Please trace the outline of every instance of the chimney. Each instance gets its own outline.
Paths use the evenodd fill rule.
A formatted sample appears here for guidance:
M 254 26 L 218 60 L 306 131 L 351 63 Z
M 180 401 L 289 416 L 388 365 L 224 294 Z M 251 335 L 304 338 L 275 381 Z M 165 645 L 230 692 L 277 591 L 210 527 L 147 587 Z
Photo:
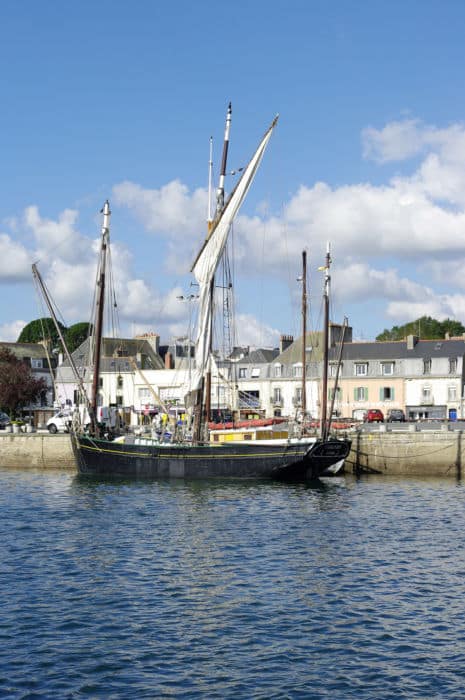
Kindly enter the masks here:
M 292 335 L 281 335 L 280 338 L 280 345 L 279 347 L 280 353 L 284 352 L 294 341 L 294 339 Z
M 174 367 L 173 358 L 171 353 L 169 352 L 167 352 L 165 356 L 165 369 L 173 369 Z
M 145 334 L 136 335 L 134 339 L 139 339 L 146 340 L 157 354 L 159 354 L 160 336 L 153 332 L 143 333 Z
M 417 336 L 413 335 L 408 335 L 407 338 L 407 350 L 413 350 L 419 339 Z

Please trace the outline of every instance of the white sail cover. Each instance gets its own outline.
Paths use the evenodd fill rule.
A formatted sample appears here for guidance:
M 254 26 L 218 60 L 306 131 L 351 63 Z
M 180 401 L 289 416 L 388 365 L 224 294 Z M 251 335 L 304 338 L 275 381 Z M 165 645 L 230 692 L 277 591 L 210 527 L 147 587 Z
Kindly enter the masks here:
M 231 225 L 246 195 L 258 169 L 265 150 L 277 121 L 276 117 L 261 141 L 255 153 L 243 173 L 241 178 L 229 198 L 220 217 L 215 223 L 194 264 L 192 270 L 199 285 L 199 304 L 198 327 L 196 341 L 196 368 L 192 378 L 191 391 L 200 388 L 202 378 L 208 369 L 209 356 L 212 328 L 212 296 L 210 288 L 227 241 Z

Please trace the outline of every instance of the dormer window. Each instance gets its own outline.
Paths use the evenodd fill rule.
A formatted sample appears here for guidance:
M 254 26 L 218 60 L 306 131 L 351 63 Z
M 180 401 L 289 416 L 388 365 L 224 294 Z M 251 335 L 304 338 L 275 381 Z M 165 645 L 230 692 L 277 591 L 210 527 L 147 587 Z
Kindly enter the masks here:
M 381 365 L 381 370 L 383 375 L 393 375 L 394 373 L 394 362 L 382 362 Z
M 368 373 L 368 363 L 355 363 L 355 369 L 354 371 L 356 376 L 366 376 Z
M 423 361 L 423 374 L 430 374 L 431 372 L 431 358 L 425 358 Z

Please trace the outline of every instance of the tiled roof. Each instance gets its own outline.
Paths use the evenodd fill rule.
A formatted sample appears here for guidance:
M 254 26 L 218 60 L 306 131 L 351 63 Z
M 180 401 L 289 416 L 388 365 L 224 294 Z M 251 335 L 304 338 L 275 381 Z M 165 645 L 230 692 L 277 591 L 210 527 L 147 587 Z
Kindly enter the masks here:
M 393 360 L 397 359 L 447 357 L 457 357 L 465 354 L 465 340 L 461 338 L 452 339 L 426 340 L 418 340 L 409 350 L 407 341 L 365 342 L 345 343 L 342 354 L 342 359 L 355 361 L 360 360 Z M 332 348 L 329 354 L 330 360 L 336 360 L 338 355 L 338 348 Z

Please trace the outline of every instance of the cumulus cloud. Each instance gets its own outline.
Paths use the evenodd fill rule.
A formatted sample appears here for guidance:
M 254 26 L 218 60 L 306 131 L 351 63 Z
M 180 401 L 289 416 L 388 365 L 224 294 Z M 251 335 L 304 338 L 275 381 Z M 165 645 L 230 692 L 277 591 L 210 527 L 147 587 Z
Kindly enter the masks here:
M 17 320 L 16 320 L 0 325 L 0 341 L 5 342 L 16 342 L 21 332 L 26 325 L 30 321 Z
M 148 232 L 164 239 L 167 245 L 167 253 L 164 264 L 167 269 L 179 273 L 185 272 L 192 261 L 195 249 L 199 245 L 206 233 L 207 191 L 199 187 L 191 193 L 187 187 L 177 179 L 157 189 L 143 189 L 140 185 L 127 181 L 115 185 L 113 189 L 113 198 L 118 205 L 128 207 Z
M 379 186 L 368 183 L 349 183 L 335 188 L 328 181 L 302 184 L 276 214 L 261 205 L 251 212 L 246 203 L 234 223 L 234 263 L 240 276 L 262 276 L 285 283 L 290 268 L 299 268 L 302 249 L 308 249 L 308 264 L 313 270 L 323 263 L 327 241 L 331 242 L 334 261 L 335 290 L 343 290 L 343 303 L 351 309 L 371 298 L 384 306 L 385 317 L 399 323 L 424 314 L 465 318 L 465 277 L 462 272 L 465 264 L 465 128 L 459 124 L 440 129 L 413 118 L 389 123 L 381 129 L 367 128 L 362 135 L 364 156 L 384 165 L 417 157 Z M 30 279 L 30 261 L 40 258 L 47 284 L 60 304 L 66 319 L 84 320 L 94 289 L 98 239 L 91 239 L 79 233 L 77 209 L 64 209 L 55 219 L 42 217 L 37 206 L 29 206 L 21 217 L 10 217 L 10 234 L 0 234 L 0 283 L 18 282 Z M 186 275 L 206 233 L 206 189 L 190 189 L 178 179 L 156 189 L 148 189 L 128 180 L 113 186 L 113 208 L 127 208 L 150 236 L 155 248 L 164 254 L 153 261 L 160 271 Z M 158 290 L 140 271 L 131 250 L 120 243 L 113 243 L 113 264 L 120 318 L 125 322 L 172 335 L 187 327 L 188 309 L 176 299 L 182 292 L 178 282 L 169 289 Z M 276 345 L 279 331 L 239 312 L 238 340 L 252 345 Z M 22 230 L 33 236 L 30 250 L 20 242 Z
M 0 234 L 0 281 L 8 283 L 14 283 L 28 281 L 32 279 L 30 254 L 22 244 L 14 242 L 10 236 L 6 234 Z
M 280 332 L 271 326 L 258 320 L 253 316 L 249 314 L 236 314 L 236 322 L 238 338 L 238 342 L 242 345 L 253 347 L 277 347 L 279 342 Z

